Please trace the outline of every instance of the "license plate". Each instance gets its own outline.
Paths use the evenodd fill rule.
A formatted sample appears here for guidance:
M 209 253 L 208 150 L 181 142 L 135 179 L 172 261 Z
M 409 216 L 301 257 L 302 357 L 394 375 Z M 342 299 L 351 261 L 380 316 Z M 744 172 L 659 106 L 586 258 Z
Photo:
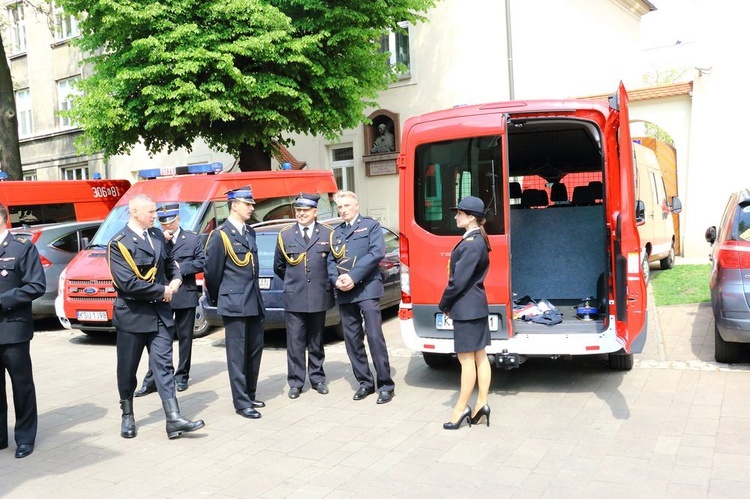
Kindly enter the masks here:
M 77 311 L 77 319 L 80 321 L 99 321 L 99 322 L 108 320 L 106 311 Z
M 261 290 L 269 290 L 271 286 L 271 278 L 266 277 L 264 278 L 259 278 L 259 286 Z
M 446 316 L 442 313 L 438 313 L 436 316 L 436 329 L 441 330 L 453 330 L 453 322 L 451 318 Z M 488 316 L 489 327 L 490 331 L 499 331 L 499 322 L 498 315 L 492 314 Z

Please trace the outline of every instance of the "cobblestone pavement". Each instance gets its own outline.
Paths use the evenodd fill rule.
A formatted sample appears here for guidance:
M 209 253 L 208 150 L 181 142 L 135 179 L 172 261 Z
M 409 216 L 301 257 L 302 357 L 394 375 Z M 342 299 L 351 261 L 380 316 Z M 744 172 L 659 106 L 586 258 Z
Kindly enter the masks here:
M 226 372 L 222 329 L 195 341 L 190 389 L 178 395 L 183 415 L 206 420 L 205 429 L 176 440 L 167 440 L 160 400 L 156 394 L 134 400 L 138 438 L 122 440 L 115 376 L 115 349 L 112 337 L 88 337 L 78 332 L 52 328 L 38 333 L 32 343 L 41 425 L 34 455 L 14 460 L 12 430 L 10 448 L 0 452 L 0 496 L 18 498 L 41 497 L 293 497 L 375 497 L 538 497 L 593 498 L 670 497 L 681 498 L 747 497 L 750 480 L 750 378 L 747 364 L 729 366 L 713 363 L 713 322 L 709 304 L 656 307 L 650 306 L 648 342 L 631 372 L 611 372 L 601 359 L 531 360 L 515 371 L 494 371 L 490 396 L 491 426 L 462 427 L 458 432 L 442 430 L 457 396 L 459 369 L 433 370 L 402 344 L 396 316 L 389 314 L 385 325 L 397 393 L 392 403 L 377 406 L 374 395 L 356 403 L 351 397 L 356 388 L 342 342 L 328 340 L 326 366 L 331 393 L 324 396 L 306 388 L 298 400 L 287 398 L 285 349 L 278 333 L 267 333 L 258 397 L 268 402 L 261 420 L 244 420 L 233 411 Z M 139 381 L 147 366 L 142 362 Z

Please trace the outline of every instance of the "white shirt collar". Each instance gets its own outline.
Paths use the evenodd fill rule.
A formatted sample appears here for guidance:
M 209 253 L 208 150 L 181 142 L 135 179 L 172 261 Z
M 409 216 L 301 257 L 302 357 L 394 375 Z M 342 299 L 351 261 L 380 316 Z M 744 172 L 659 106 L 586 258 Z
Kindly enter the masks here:
M 227 218 L 227 222 L 229 222 L 238 232 L 242 233 L 243 229 L 244 228 L 246 224 L 243 222 L 238 222 L 231 218 Z
M 479 227 L 471 229 L 467 231 L 466 231 L 462 237 L 464 239 L 472 235 L 476 232 L 479 232 Z
M 306 227 L 310 229 L 309 231 L 310 235 L 312 233 L 314 228 L 315 222 L 313 221 L 310 225 L 306 226 L 299 223 L 297 224 L 299 229 L 300 233 L 303 233 L 303 229 Z
M 143 232 L 148 230 L 146 229 L 139 228 L 133 224 L 129 222 L 128 222 L 127 226 L 134 232 L 140 236 L 143 237 Z

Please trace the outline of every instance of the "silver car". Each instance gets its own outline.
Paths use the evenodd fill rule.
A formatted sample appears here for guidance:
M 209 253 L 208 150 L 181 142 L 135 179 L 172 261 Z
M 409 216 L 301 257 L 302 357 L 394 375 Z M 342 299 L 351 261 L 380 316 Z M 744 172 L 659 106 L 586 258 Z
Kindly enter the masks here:
M 103 221 L 89 221 L 85 222 L 72 222 L 38 225 L 27 227 L 10 228 L 10 232 L 17 235 L 27 235 L 35 245 L 39 253 L 46 279 L 46 290 L 43 296 L 33 301 L 32 306 L 32 312 L 34 319 L 56 316 L 54 302 L 58 292 L 58 279 L 60 274 L 74 256 L 87 245 Z
M 705 235 L 706 239 L 712 246 L 711 258 L 713 266 L 710 281 L 711 300 L 715 323 L 715 358 L 717 362 L 725 363 L 738 362 L 742 355 L 745 343 L 750 343 L 750 190 L 744 189 L 730 195 L 719 226 L 712 226 L 708 228 Z

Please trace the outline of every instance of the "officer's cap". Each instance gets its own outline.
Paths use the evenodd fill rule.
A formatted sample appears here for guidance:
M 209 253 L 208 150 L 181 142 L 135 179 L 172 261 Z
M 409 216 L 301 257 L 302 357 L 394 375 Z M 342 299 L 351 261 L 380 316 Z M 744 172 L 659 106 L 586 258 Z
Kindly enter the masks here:
M 158 208 L 156 213 L 158 217 L 160 223 L 164 224 L 167 223 L 171 223 L 179 214 L 179 206 L 178 202 L 173 204 L 165 204 Z
M 301 192 L 294 202 L 294 207 L 299 208 L 307 208 L 305 209 L 313 208 L 317 208 L 320 197 L 319 195 L 315 194 Z
M 468 196 L 461 199 L 456 207 L 450 208 L 452 210 L 459 210 L 479 218 L 485 218 L 485 207 L 483 202 L 480 198 L 473 196 Z
M 226 193 L 228 201 L 239 201 L 251 204 L 255 204 L 255 201 L 253 197 L 252 188 L 249 184 L 246 186 L 231 190 Z

